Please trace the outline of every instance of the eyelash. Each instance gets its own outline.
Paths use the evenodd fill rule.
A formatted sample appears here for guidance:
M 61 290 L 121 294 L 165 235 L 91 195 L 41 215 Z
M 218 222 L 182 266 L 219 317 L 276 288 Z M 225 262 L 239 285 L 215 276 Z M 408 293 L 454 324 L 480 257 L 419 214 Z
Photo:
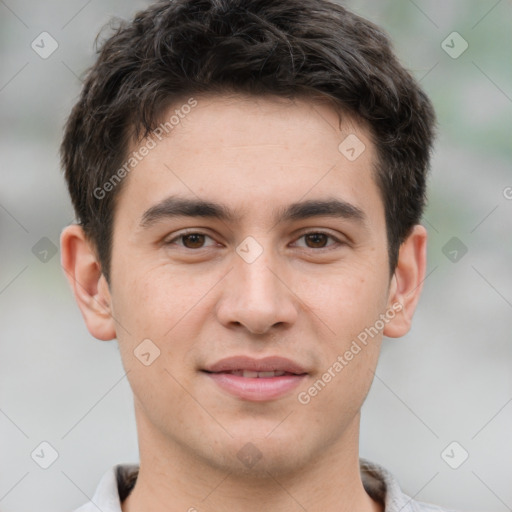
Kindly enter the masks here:
M 331 234 L 323 231 L 310 231 L 302 234 L 296 239 L 299 240 L 309 235 L 324 235 L 326 236 L 335 242 L 335 244 L 328 245 L 324 247 L 317 248 L 303 247 L 303 249 L 310 249 L 315 251 L 328 250 L 335 246 L 339 246 L 346 245 L 346 242 L 344 242 L 335 237 Z M 201 235 L 209 238 L 213 240 L 211 236 L 205 233 L 197 231 L 191 231 L 182 233 L 176 236 L 170 240 L 165 242 L 165 245 L 173 245 L 175 241 L 191 235 Z M 188 248 L 182 245 L 183 248 L 190 251 L 199 251 L 208 247 L 202 247 L 194 249 Z

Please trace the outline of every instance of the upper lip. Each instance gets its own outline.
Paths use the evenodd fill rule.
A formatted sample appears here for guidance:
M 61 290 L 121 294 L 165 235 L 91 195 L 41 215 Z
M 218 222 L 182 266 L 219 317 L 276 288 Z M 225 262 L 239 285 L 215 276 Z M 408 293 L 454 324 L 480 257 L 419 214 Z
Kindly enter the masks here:
M 204 367 L 205 371 L 214 373 L 230 371 L 247 370 L 260 372 L 273 371 L 282 371 L 297 374 L 303 374 L 307 373 L 303 367 L 291 360 L 280 356 L 271 356 L 259 359 L 241 355 L 222 359 L 211 365 Z

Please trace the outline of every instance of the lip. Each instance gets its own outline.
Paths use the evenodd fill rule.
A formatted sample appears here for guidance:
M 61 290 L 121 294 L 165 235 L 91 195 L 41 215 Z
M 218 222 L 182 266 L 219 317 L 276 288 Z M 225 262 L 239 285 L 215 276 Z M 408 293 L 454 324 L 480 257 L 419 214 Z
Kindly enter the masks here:
M 257 359 L 245 356 L 236 356 L 223 359 L 203 369 L 203 373 L 222 389 L 232 395 L 241 399 L 252 401 L 268 401 L 282 397 L 298 386 L 307 376 L 306 370 L 298 364 L 286 358 L 274 356 Z M 245 377 L 224 372 L 246 370 L 262 372 L 269 371 L 284 371 L 289 373 L 285 375 L 272 377 Z
M 268 371 L 275 371 L 279 370 L 298 375 L 308 373 L 303 367 L 291 360 L 280 356 L 270 356 L 259 359 L 241 355 L 239 356 L 234 356 L 222 359 L 213 364 L 206 367 L 203 370 L 214 373 L 242 370 L 248 370 L 261 372 Z
M 261 402 L 277 399 L 286 394 L 298 386 L 307 375 L 286 375 L 277 377 L 257 378 L 244 377 L 225 373 L 205 373 L 206 376 L 214 381 L 220 388 L 234 396 L 245 400 Z

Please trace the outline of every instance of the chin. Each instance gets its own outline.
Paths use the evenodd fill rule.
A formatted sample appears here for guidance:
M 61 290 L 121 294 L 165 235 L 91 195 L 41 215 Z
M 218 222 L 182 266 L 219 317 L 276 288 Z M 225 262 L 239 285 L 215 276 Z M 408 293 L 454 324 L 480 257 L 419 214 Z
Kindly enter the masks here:
M 253 479 L 266 480 L 281 476 L 291 475 L 297 472 L 297 469 L 307 464 L 308 452 L 305 448 L 304 441 L 299 442 L 289 437 L 286 441 L 282 438 L 273 438 L 266 436 L 252 437 L 247 435 L 231 439 L 228 446 L 221 443 L 216 445 L 217 450 L 210 450 L 208 456 L 211 465 L 220 470 L 231 473 L 232 478 L 243 477 L 249 477 Z M 271 430 L 266 429 L 266 435 Z

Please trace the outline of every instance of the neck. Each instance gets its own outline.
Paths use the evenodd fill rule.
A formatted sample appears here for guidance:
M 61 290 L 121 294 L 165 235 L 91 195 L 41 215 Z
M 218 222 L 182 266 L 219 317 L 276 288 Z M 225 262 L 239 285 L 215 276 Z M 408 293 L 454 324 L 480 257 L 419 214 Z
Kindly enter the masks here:
M 122 505 L 122 512 L 139 512 L 146 509 L 155 512 L 187 511 L 192 512 L 212 512 L 220 510 L 243 510 L 247 512 L 258 512 L 269 509 L 275 512 L 318 510 L 329 512 L 347 512 L 355 510 L 363 512 L 383 512 L 383 507 L 371 499 L 364 489 L 360 476 L 358 452 L 359 430 L 359 415 L 345 432 L 342 438 L 326 445 L 325 451 L 319 454 L 316 459 L 306 461 L 294 470 L 279 471 L 279 464 L 260 471 L 251 469 L 244 472 L 227 470 L 199 457 L 188 448 L 171 441 L 149 423 L 146 418 L 137 414 L 137 425 L 139 434 L 140 466 L 138 477 L 134 489 Z

